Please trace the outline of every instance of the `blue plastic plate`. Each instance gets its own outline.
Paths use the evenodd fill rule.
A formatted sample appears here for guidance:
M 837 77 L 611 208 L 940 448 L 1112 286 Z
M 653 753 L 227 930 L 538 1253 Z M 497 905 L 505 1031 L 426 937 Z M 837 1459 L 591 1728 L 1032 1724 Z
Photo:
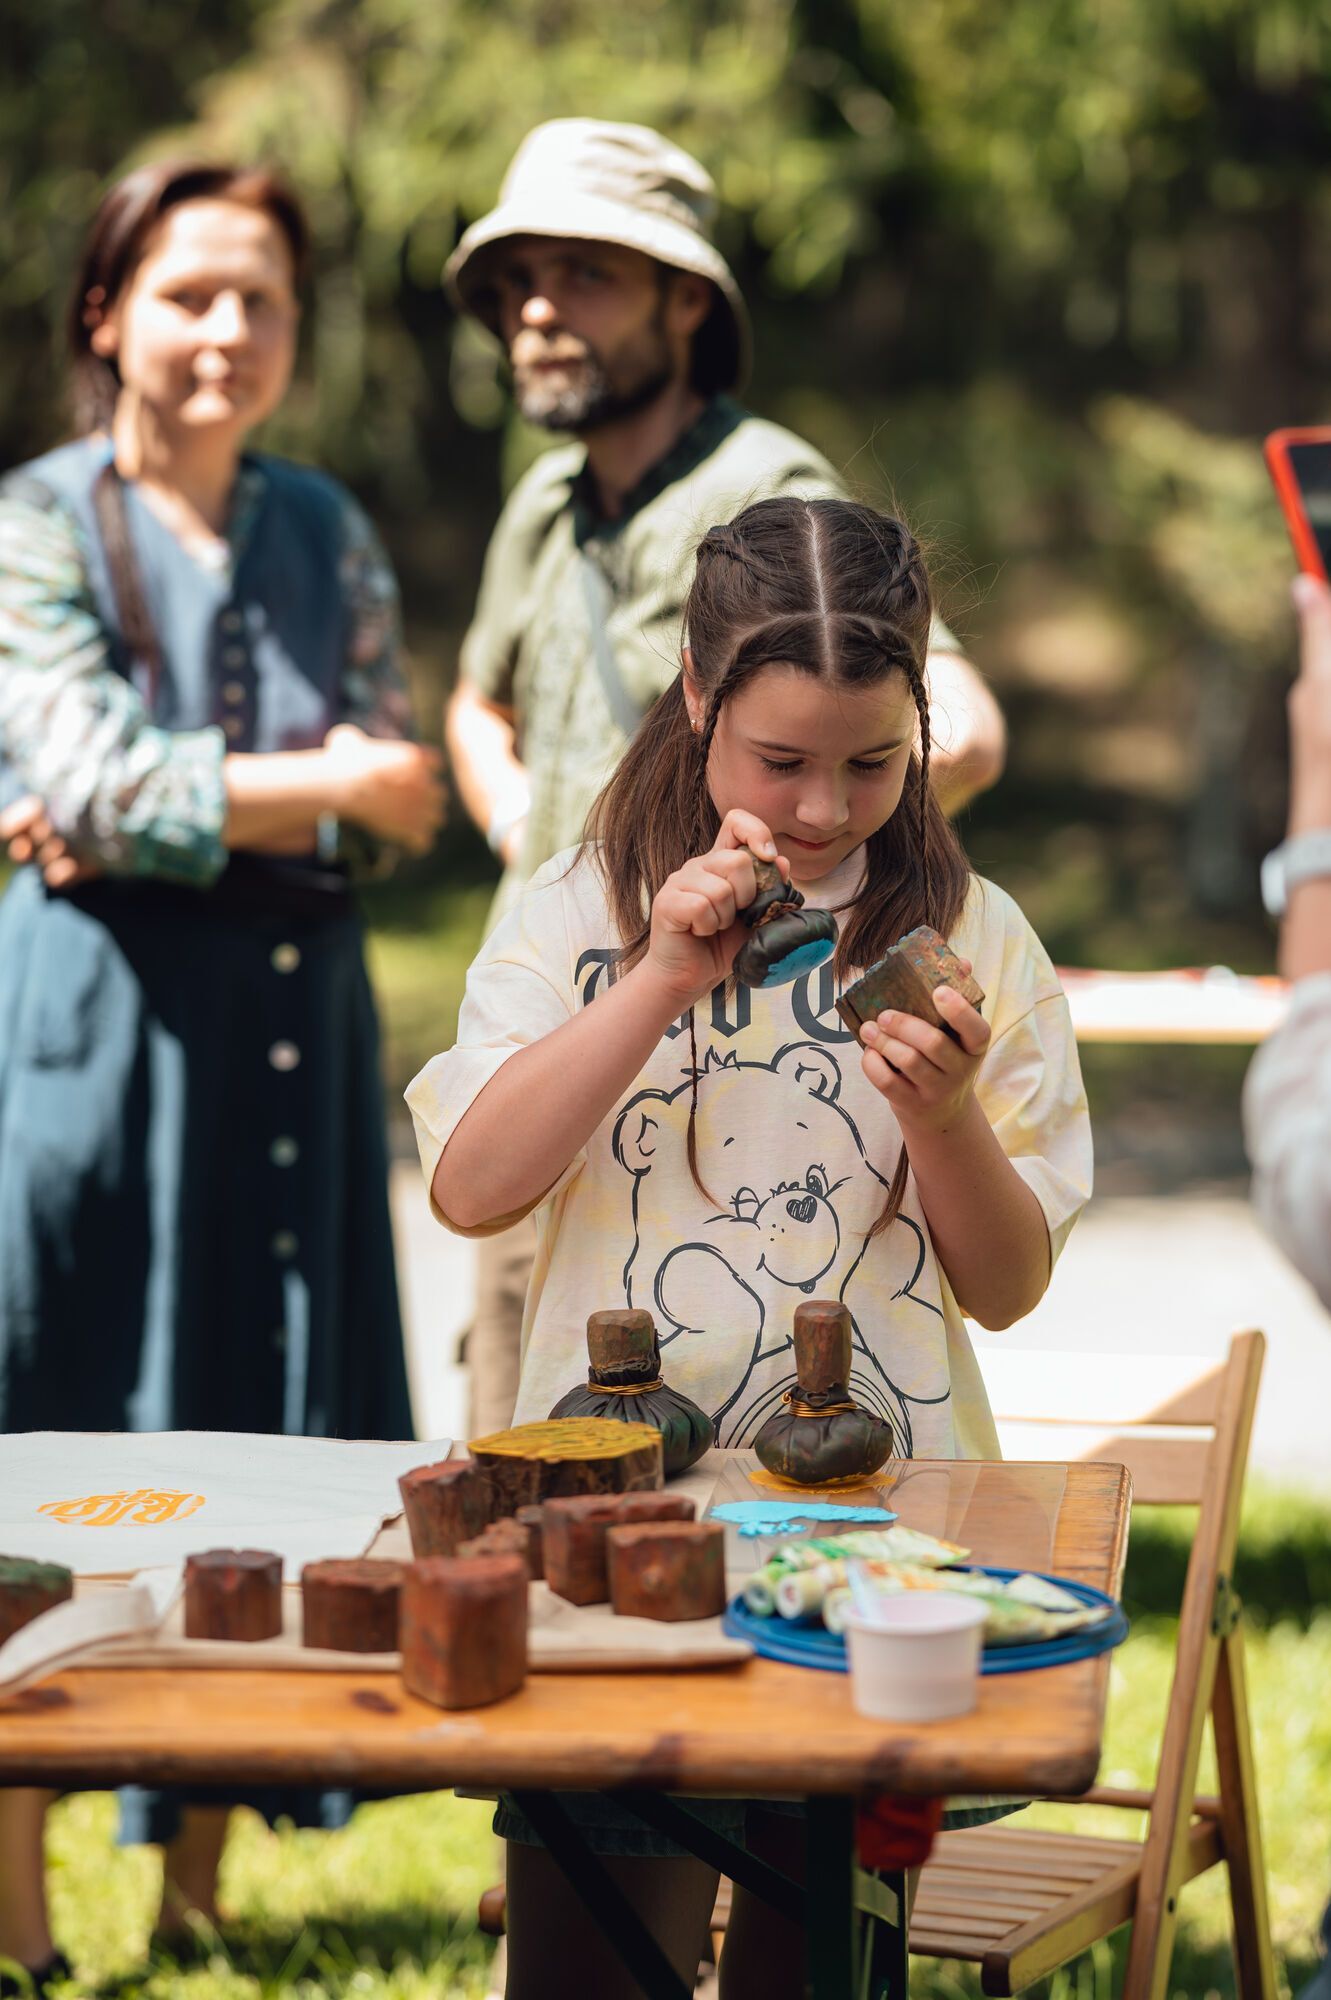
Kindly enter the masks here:
M 1069 1664 L 1113 1649 L 1128 1636 L 1128 1621 L 1119 1603 L 1094 1587 L 1051 1575 L 1043 1579 L 1055 1584 L 1085 1605 L 1104 1609 L 1102 1620 L 1052 1640 L 985 1647 L 980 1671 L 985 1674 L 1001 1674 Z M 844 1636 L 828 1632 L 821 1624 L 803 1624 L 781 1618 L 757 1616 L 738 1597 L 731 1602 L 723 1617 L 723 1629 L 731 1636 L 748 1641 L 759 1655 L 797 1666 L 840 1672 L 848 1671 Z M 1027 1572 L 984 1565 L 954 1565 L 1007 1581 Z

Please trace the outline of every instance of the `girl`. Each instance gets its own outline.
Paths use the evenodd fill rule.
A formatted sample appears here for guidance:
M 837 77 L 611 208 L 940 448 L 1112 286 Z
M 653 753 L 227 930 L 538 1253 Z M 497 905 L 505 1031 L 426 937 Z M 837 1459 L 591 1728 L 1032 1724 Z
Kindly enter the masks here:
M 371 527 L 349 495 L 320 473 L 243 447 L 284 398 L 295 354 L 307 230 L 294 198 L 266 173 L 169 161 L 142 167 L 111 188 L 92 222 L 68 323 L 80 436 L 9 476 L 0 490 L 0 745 L 13 804 L 0 827 L 22 867 L 0 906 L 0 1430 L 212 1428 L 383 1437 L 411 1434 L 388 1215 L 376 1025 L 344 854 L 378 840 L 424 850 L 443 812 L 436 755 L 414 744 L 398 643 L 396 584 Z M 0 1794 L 0 1953 L 57 1973 L 42 1895 L 40 1794 Z M 180 1927 L 180 1901 L 211 1915 L 224 1808 L 177 1812 L 160 1800 L 143 1831 L 169 1844 L 165 1919 Z
M 472 967 L 456 1047 L 427 1066 L 408 1091 L 435 1210 L 450 1228 L 479 1235 L 537 1207 L 541 1243 L 527 1304 L 519 1420 L 540 1418 L 585 1371 L 583 1328 L 589 1310 L 627 1301 L 655 1314 L 669 1380 L 715 1416 L 719 1444 L 744 1445 L 793 1384 L 792 1310 L 808 1294 L 843 1298 L 854 1315 L 854 1393 L 890 1420 L 904 1455 L 998 1457 L 997 1439 L 962 1314 L 1001 1329 L 1034 1307 L 1090 1185 L 1089 1123 L 1066 1006 L 1047 958 L 1011 899 L 973 875 L 930 790 L 925 652 L 931 597 L 920 550 L 905 527 L 853 502 L 780 498 L 759 503 L 703 539 L 687 606 L 683 672 L 649 715 L 595 810 L 584 849 L 546 867 Z M 629 1989 L 588 1934 L 528 1823 L 505 1802 L 496 1825 L 509 1838 L 510 1996 Z M 946 990 L 937 1003 L 957 1039 L 906 1015 L 882 1013 L 855 1049 L 833 1008 L 834 992 L 918 923 L 932 923 L 969 959 L 986 996 L 983 1014 Z M 716 1878 L 601 1800 L 577 1810 L 685 1976 L 695 1969 Z M 737 989 L 728 977 L 755 887 L 752 851 L 775 856 L 806 896 L 839 916 L 835 965 L 775 989 Z M 802 1991 L 800 1939 L 738 1889 L 722 1972 L 723 1993 Z M 711 1810 L 781 1865 L 798 1865 L 799 1819 L 720 1801 Z

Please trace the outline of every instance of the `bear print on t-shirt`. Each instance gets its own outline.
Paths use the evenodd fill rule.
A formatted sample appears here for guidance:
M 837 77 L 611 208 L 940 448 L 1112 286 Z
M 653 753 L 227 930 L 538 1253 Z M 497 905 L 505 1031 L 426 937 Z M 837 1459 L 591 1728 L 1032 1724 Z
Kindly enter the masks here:
M 869 1160 L 852 1116 L 840 1101 L 843 1075 L 835 1053 L 814 1042 L 784 1046 L 769 1063 L 748 1063 L 710 1047 L 697 1079 L 698 1190 L 687 1153 L 692 1078 L 670 1092 L 650 1088 L 635 1095 L 620 1113 L 613 1135 L 615 1157 L 631 1177 L 632 1246 L 624 1268 L 627 1302 L 651 1310 L 660 1330 L 668 1378 L 713 1414 L 721 1446 L 745 1444 L 795 1385 L 792 1347 L 793 1311 L 803 1297 L 837 1298 L 850 1305 L 854 1329 L 851 1394 L 892 1424 L 895 1456 L 912 1455 L 911 1404 L 947 1401 L 947 1367 L 939 1303 L 913 1290 L 925 1267 L 925 1242 L 919 1224 L 903 1213 L 876 1238 L 871 1233 L 887 1202 L 892 1160 L 881 1171 Z

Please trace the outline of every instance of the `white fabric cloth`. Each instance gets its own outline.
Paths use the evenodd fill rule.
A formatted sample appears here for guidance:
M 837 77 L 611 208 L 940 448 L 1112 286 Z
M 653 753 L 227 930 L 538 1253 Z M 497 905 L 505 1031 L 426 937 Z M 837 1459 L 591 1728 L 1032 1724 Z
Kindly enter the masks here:
M 1253 1199 L 1267 1229 L 1331 1311 L 1331 972 L 1304 978 L 1294 986 L 1286 1020 L 1254 1058 L 1245 1082 L 1243 1100 L 1245 1139 L 1254 1170 Z
M 283 1555 L 286 1575 L 294 1578 L 305 1561 L 361 1555 L 385 1519 L 402 1511 L 396 1480 L 409 1468 L 447 1458 L 451 1442 L 366 1442 L 277 1435 L 183 1432 L 110 1434 L 35 1432 L 0 1435 L 0 1552 L 63 1564 L 80 1576 L 122 1574 L 183 1561 L 187 1555 L 217 1548 L 256 1548 Z
M 830 965 L 782 988 L 715 992 L 697 1007 L 699 1167 L 711 1201 L 695 1187 L 685 1154 L 691 1092 L 687 1019 L 667 1032 L 632 1089 L 569 1165 L 537 1210 L 538 1251 L 527 1301 L 518 1421 L 540 1418 L 586 1374 L 585 1325 L 589 1312 L 627 1302 L 652 1311 L 662 1340 L 664 1377 L 716 1418 L 719 1446 L 747 1444 L 793 1384 L 793 1308 L 807 1296 L 843 1298 L 855 1319 L 852 1393 L 893 1423 L 897 1456 L 1000 1457 L 987 1398 L 958 1304 L 935 1257 L 913 1178 L 899 1220 L 871 1239 L 896 1163 L 901 1137 L 891 1108 L 863 1076 L 856 1047 L 836 1012 Z M 976 1093 L 1004 1149 L 1041 1204 L 1056 1257 L 1092 1185 L 1089 1119 L 1066 1002 L 1049 960 L 1014 901 L 976 877 L 951 943 L 973 961 L 993 1034 Z M 503 1064 L 601 993 L 615 949 L 598 868 L 565 854 L 546 865 L 492 935 L 470 971 L 455 1047 L 428 1063 L 408 1089 L 427 1185 L 452 1131 Z M 834 908 L 854 894 L 864 863 L 858 854 L 819 887 L 818 900 Z

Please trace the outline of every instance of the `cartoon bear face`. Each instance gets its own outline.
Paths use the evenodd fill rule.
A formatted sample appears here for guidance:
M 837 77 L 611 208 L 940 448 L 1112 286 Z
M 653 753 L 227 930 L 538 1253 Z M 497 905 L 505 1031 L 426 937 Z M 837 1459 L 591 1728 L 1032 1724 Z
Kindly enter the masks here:
M 764 1276 L 800 1295 L 830 1290 L 844 1256 L 852 1262 L 883 1206 L 887 1184 L 867 1162 L 853 1123 L 837 1102 L 842 1076 L 834 1054 L 814 1044 L 795 1044 L 779 1052 L 770 1065 L 748 1064 L 710 1050 L 698 1084 L 696 1131 L 699 1175 L 714 1201 L 699 1192 L 687 1167 L 687 1134 L 691 1091 L 687 1081 L 671 1094 L 643 1091 L 622 1112 L 614 1137 L 616 1157 L 639 1181 L 667 1158 L 675 1170 L 659 1176 L 640 1212 L 639 1248 L 647 1252 L 644 1229 L 659 1237 L 663 1247 L 700 1239 L 719 1250 L 735 1273 L 757 1283 Z

